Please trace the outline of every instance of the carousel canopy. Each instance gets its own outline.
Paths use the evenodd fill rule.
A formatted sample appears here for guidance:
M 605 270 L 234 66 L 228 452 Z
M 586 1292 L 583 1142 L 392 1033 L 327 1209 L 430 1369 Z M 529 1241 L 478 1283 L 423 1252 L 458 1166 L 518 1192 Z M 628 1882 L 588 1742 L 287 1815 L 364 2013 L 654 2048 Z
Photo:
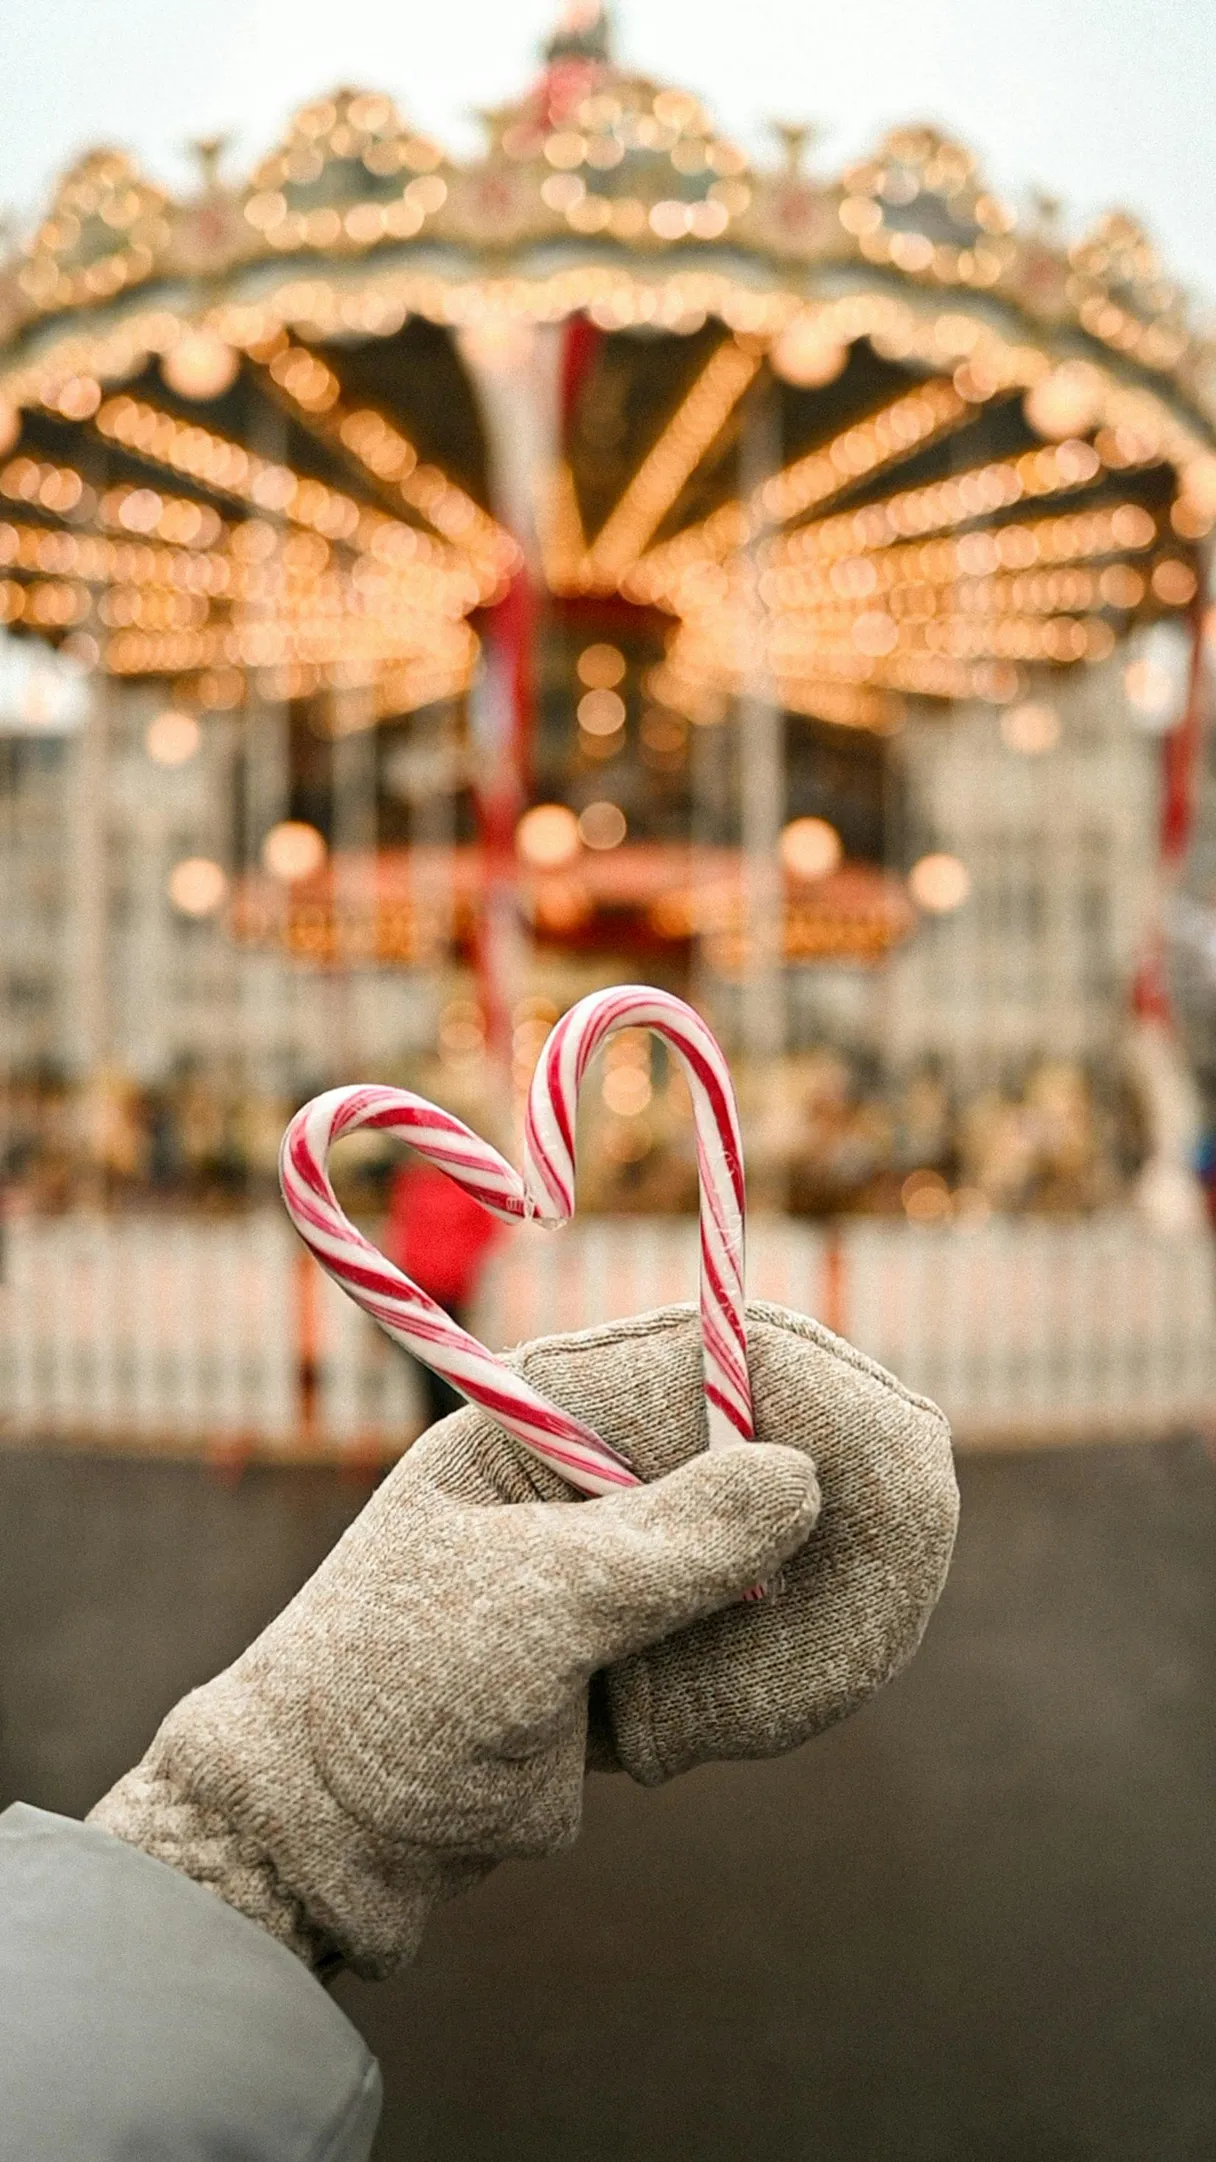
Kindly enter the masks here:
M 337 693 L 366 721 L 459 694 L 474 676 L 482 616 L 524 572 L 557 608 L 606 608 L 649 628 L 653 695 L 694 719 L 758 688 L 793 712 L 881 730 L 898 699 L 1013 696 L 1025 666 L 1073 667 L 1103 658 L 1133 621 L 1188 605 L 1196 591 L 1195 549 L 1216 520 L 1216 362 L 1139 226 L 1120 212 L 1070 241 L 1048 208 L 1022 219 L 991 191 L 968 150 L 927 125 L 900 128 L 838 176 L 807 169 L 805 131 L 787 127 L 776 159 L 759 166 L 720 134 L 698 98 L 619 67 L 600 11 L 577 7 L 552 39 L 539 77 L 521 99 L 487 115 L 484 154 L 462 164 L 414 128 L 386 94 L 345 88 L 305 106 L 245 179 L 225 178 L 217 144 L 203 146 L 198 192 L 175 201 L 115 149 L 90 152 L 63 180 L 45 218 L 0 271 L 0 617 L 121 678 L 165 680 L 201 707 Z

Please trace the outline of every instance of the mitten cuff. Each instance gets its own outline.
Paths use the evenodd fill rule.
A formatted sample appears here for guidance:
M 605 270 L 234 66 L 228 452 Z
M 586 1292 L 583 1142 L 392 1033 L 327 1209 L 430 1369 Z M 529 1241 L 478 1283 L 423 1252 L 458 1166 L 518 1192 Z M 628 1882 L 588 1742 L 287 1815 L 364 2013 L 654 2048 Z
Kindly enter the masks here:
M 491 1865 L 479 1858 L 443 1855 L 381 1836 L 342 1807 L 302 1741 L 300 1720 L 283 1732 L 270 1705 L 241 1673 L 255 1654 L 247 1653 L 238 1665 L 183 1700 L 164 1721 L 142 1762 L 99 1806 L 92 1819 L 214 1888 L 306 1958 L 319 1974 L 343 1964 L 366 1978 L 383 1978 L 413 1959 L 432 1907 L 479 1880 Z
M 211 1890 L 296 1955 L 321 1979 L 328 1979 L 342 1964 L 340 1952 L 322 1930 L 310 1921 L 301 1904 L 282 1883 L 270 1858 L 215 1810 L 197 1803 L 171 1776 L 156 1770 L 147 1759 L 121 1779 L 98 1803 L 86 1820 Z

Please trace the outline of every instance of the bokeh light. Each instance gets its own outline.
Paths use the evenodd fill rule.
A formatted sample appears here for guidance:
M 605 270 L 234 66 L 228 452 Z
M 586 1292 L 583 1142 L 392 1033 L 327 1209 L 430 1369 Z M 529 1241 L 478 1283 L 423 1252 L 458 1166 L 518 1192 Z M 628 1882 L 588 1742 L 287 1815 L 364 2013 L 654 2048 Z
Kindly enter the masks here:
M 1039 755 L 1054 749 L 1060 740 L 1061 729 L 1059 715 L 1055 708 L 1046 702 L 1028 701 L 1008 708 L 1001 716 L 1000 729 L 1002 739 L 1008 748 L 1023 755 Z
M 286 883 L 293 883 L 309 877 L 321 868 L 327 857 L 327 845 L 323 836 L 315 826 L 302 821 L 288 820 L 276 824 L 267 834 L 262 845 L 262 859 L 265 869 L 274 877 Z
M 1152 573 L 1152 588 L 1156 597 L 1168 606 L 1184 606 L 1193 598 L 1197 589 L 1197 580 L 1194 572 L 1189 565 L 1175 558 L 1166 558 L 1157 564 Z
M 1175 701 L 1177 686 L 1172 672 L 1160 662 L 1150 657 L 1142 656 L 1126 663 L 1123 674 L 1124 687 L 1129 702 L 1139 716 L 1150 723 L 1163 724 L 1169 720 Z
M 609 643 L 597 642 L 584 649 L 577 660 L 578 679 L 590 690 L 611 690 L 620 683 L 626 673 L 626 661 L 618 648 Z
M 915 1222 L 941 1222 L 952 1214 L 951 1198 L 946 1181 L 938 1172 L 922 1168 L 910 1174 L 901 1187 L 901 1203 L 908 1218 Z
M 213 333 L 200 330 L 185 333 L 164 355 L 161 362 L 161 371 L 169 387 L 185 398 L 201 401 L 211 400 L 223 394 L 235 381 L 239 368 L 239 357 L 232 347 Z
M 812 322 L 796 319 L 777 339 L 771 354 L 772 365 L 777 374 L 792 385 L 801 388 L 822 387 L 834 381 L 842 372 L 848 357 L 847 348 L 828 338 Z
M 213 913 L 223 901 L 227 890 L 227 878 L 221 866 L 213 860 L 205 857 L 192 857 L 179 861 L 173 868 L 168 879 L 168 893 L 175 907 L 186 916 L 201 918 Z
M 1053 441 L 1084 435 L 1096 424 L 1101 409 L 1102 385 L 1096 371 L 1083 362 L 1065 362 L 1047 375 L 1026 394 L 1024 405 L 1027 420 L 1040 436 Z
M 926 855 L 917 861 L 909 875 L 909 889 L 918 906 L 931 913 L 949 913 L 963 904 L 970 894 L 972 881 L 966 866 L 952 854 L 935 852 Z
M 578 833 L 585 845 L 593 850 L 604 851 L 614 848 L 625 840 L 628 822 L 618 804 L 606 800 L 593 803 L 585 808 L 578 821 Z
M 843 847 L 840 836 L 830 823 L 820 818 L 807 816 L 794 820 L 783 829 L 779 843 L 780 859 L 785 869 L 796 878 L 806 881 L 817 880 L 829 874 L 838 867 L 843 857 Z
M 450 1059 L 477 1058 L 485 1051 L 485 1028 L 479 1005 L 468 999 L 453 999 L 446 1004 L 440 1016 L 437 1039 L 441 1055 Z
M 577 715 L 580 728 L 589 734 L 600 737 L 613 735 L 623 727 L 626 717 L 625 703 L 618 693 L 608 688 L 588 690 L 578 703 Z
M 628 1117 L 636 1116 L 648 1106 L 652 1099 L 653 1089 L 649 1074 L 642 1068 L 630 1065 L 621 1065 L 613 1068 L 604 1074 L 602 1085 L 602 1096 L 605 1106 L 616 1115 Z
M 153 718 L 146 731 L 145 744 L 149 757 L 161 766 L 174 767 L 187 763 L 196 753 L 201 738 L 198 720 L 190 714 L 170 709 Z
M 516 828 L 516 844 L 519 855 L 528 864 L 537 869 L 557 869 L 569 863 L 579 854 L 580 842 L 579 822 L 572 810 L 560 804 L 541 804 L 524 813 Z

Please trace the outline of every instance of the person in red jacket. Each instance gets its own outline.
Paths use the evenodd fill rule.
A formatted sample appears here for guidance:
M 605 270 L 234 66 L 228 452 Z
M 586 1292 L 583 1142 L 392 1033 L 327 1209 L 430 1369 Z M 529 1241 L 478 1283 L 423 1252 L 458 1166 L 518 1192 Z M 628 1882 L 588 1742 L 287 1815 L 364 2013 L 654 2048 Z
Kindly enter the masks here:
M 416 1159 L 402 1165 L 394 1175 L 390 1189 L 386 1248 L 389 1258 L 466 1329 L 483 1266 L 504 1227 L 440 1169 Z M 428 1426 L 463 1406 L 464 1400 L 446 1380 L 419 1362 Z

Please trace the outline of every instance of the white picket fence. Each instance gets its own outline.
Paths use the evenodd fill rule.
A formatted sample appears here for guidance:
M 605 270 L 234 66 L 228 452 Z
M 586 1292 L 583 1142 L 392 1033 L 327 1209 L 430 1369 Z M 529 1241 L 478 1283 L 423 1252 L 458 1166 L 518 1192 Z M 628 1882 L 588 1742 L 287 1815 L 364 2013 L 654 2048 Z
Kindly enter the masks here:
M 269 1213 L 225 1221 L 154 1217 L 18 1218 L 7 1225 L 0 1296 L 0 1440 L 19 1446 L 41 1439 L 137 1450 L 303 1458 L 393 1455 L 419 1427 L 421 1410 L 411 1366 L 316 1269 L 281 1218 Z M 962 1442 L 1036 1441 L 1099 1434 L 1159 1434 L 1184 1425 L 1216 1426 L 1216 1279 L 1210 1242 L 1200 1234 L 1154 1238 L 1130 1215 L 1071 1221 L 1006 1220 L 964 1231 L 860 1220 L 827 1229 L 781 1220 L 755 1221 L 749 1241 L 750 1292 L 818 1316 L 946 1408 Z M 580 1326 L 695 1294 L 696 1226 L 687 1220 L 599 1219 L 552 1236 L 529 1226 L 500 1248 L 484 1285 L 478 1329 L 494 1345 Z

